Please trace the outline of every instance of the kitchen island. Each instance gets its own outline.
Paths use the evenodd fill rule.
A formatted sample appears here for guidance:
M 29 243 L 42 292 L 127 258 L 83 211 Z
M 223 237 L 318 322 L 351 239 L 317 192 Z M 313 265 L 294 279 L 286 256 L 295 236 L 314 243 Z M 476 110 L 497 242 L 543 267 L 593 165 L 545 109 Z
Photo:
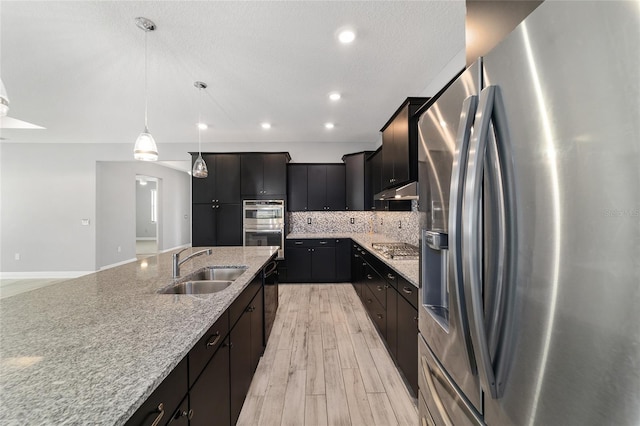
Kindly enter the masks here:
M 195 257 L 181 266 L 183 277 L 206 266 L 246 266 L 247 270 L 229 287 L 219 293 L 196 295 L 157 294 L 159 290 L 173 283 L 171 253 L 166 253 L 95 273 L 37 290 L 0 300 L 0 425 L 57 425 L 66 424 L 123 425 L 154 390 L 171 372 L 276 253 L 276 247 L 212 247 L 212 255 Z M 188 249 L 184 256 L 198 249 Z

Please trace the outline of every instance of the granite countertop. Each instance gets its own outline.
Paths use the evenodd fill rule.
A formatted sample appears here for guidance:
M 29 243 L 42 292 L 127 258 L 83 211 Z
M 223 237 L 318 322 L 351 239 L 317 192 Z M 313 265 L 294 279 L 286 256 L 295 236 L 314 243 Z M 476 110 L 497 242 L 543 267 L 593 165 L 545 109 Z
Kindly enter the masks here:
M 378 252 L 372 249 L 372 244 L 382 242 L 402 242 L 396 239 L 391 238 L 383 234 L 373 233 L 291 233 L 286 236 L 287 239 L 340 238 L 350 238 L 393 269 L 412 284 L 419 288 L 419 260 L 398 260 L 388 259 L 384 257 Z M 285 251 L 285 259 L 286 257 L 286 249 Z
M 272 257 L 278 248 L 268 247 L 213 247 L 211 256 L 197 256 L 181 266 L 182 277 L 205 266 L 248 266 L 247 271 L 228 288 L 218 293 L 201 295 L 178 295 L 158 294 L 157 290 L 171 284 L 171 252 L 148 258 L 0 300 L 0 425 L 122 425 L 182 359 Z M 183 256 L 201 249 L 195 248 L 186 250 Z

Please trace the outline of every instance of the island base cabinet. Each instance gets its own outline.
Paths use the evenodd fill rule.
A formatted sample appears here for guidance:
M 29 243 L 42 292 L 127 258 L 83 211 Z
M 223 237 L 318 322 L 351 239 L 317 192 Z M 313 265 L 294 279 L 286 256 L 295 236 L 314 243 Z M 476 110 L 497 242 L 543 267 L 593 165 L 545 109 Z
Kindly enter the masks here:
M 251 364 L 252 358 L 250 333 L 251 335 L 251 316 L 248 309 L 240 318 L 230 333 L 230 342 L 231 346 L 230 357 L 230 389 L 231 425 L 236 423 L 246 396 L 249 389 L 252 377 L 251 372 Z
M 189 409 L 189 399 L 186 395 L 182 402 L 178 408 L 171 417 L 166 426 L 189 426 L 189 419 L 192 413 Z
M 229 339 L 227 338 L 219 348 L 190 391 L 191 426 L 226 426 L 231 424 L 230 409 L 230 397 L 229 393 L 230 385 L 229 369 L 230 355 Z

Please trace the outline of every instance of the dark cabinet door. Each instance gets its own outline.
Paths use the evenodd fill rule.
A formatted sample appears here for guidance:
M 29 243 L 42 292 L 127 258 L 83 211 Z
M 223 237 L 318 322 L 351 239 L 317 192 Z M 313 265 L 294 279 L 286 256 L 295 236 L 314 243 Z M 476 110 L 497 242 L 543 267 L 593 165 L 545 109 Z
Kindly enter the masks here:
M 382 171 L 383 161 L 382 150 L 375 152 L 369 159 L 371 179 L 370 178 L 371 192 L 371 196 L 372 198 L 382 190 Z M 380 211 L 384 210 L 384 201 L 378 200 L 373 200 L 372 202 L 371 209 Z
M 215 154 L 216 161 L 213 172 L 215 176 L 216 193 L 215 200 L 216 203 L 241 203 L 241 190 L 240 185 L 241 179 L 240 160 L 240 156 L 236 154 Z M 210 168 L 210 177 L 212 172 Z
M 357 244 L 353 243 L 351 251 L 351 281 L 353 284 L 355 290 L 359 297 L 362 298 L 362 285 L 364 274 L 364 268 L 365 264 L 360 254 L 360 249 Z
M 394 124 L 392 121 L 382 133 L 383 148 L 381 152 L 382 157 L 381 166 L 381 189 L 386 188 L 393 185 L 395 155 L 394 138 Z
M 398 114 L 394 120 L 393 126 L 394 130 L 392 155 L 393 161 L 393 184 L 395 185 L 409 180 L 409 165 L 410 157 L 409 134 L 409 107 L 405 106 Z
M 231 425 L 230 408 L 230 377 L 229 373 L 230 353 L 228 338 L 219 348 L 190 391 L 190 408 L 192 411 L 192 418 L 190 422 L 190 426 Z
M 288 184 L 288 188 L 287 192 L 288 198 L 288 211 L 303 211 L 307 210 L 307 187 L 308 183 L 307 176 L 307 165 L 291 164 L 288 167 L 288 176 L 287 180 Z
M 306 247 L 287 247 L 287 274 L 289 282 L 309 282 L 311 279 L 311 249 Z
M 214 172 L 216 160 L 216 155 L 212 154 L 203 154 L 202 156 L 206 164 L 209 171 L 209 174 L 207 178 L 198 178 L 192 177 L 192 203 L 214 203 L 216 198 L 216 176 Z M 192 166 L 199 155 L 195 153 L 192 157 Z
M 242 154 L 241 159 L 241 191 L 242 195 L 255 195 L 262 194 L 263 188 L 263 159 L 261 154 Z
M 345 210 L 345 168 L 344 164 L 333 164 L 329 165 L 326 165 L 326 210 L 331 210 L 338 211 Z
M 345 210 L 364 210 L 364 193 L 365 189 L 364 174 L 364 163 L 362 157 L 359 155 L 351 155 L 343 157 L 345 164 L 345 188 L 346 192 L 345 201 Z
M 336 277 L 335 260 L 335 247 L 313 247 L 311 250 L 311 267 L 312 281 L 317 282 L 335 282 Z
M 189 426 L 189 419 L 190 415 L 189 400 L 188 396 L 185 397 L 178 408 L 173 414 L 167 424 L 167 426 Z
M 231 424 L 236 424 L 239 415 L 246 396 L 250 386 L 252 376 L 251 373 L 251 314 L 248 306 L 230 332 L 230 342 L 231 346 L 230 355 L 230 398 Z
M 399 368 L 403 373 L 415 395 L 417 395 L 418 381 L 418 316 L 417 309 L 413 306 L 402 296 L 397 296 L 397 355 L 396 357 Z
M 196 247 L 201 246 L 214 246 L 216 242 L 216 213 L 215 204 L 192 204 L 192 246 Z
M 348 239 L 337 239 L 335 242 L 336 266 L 336 282 L 351 282 L 351 241 Z
M 286 166 L 287 162 L 284 154 L 262 154 L 263 162 L 263 195 L 284 195 L 286 192 Z
M 325 165 L 307 165 L 308 183 L 307 204 L 308 210 L 315 211 L 319 211 L 326 210 L 327 178 L 327 170 Z
M 251 314 L 251 355 L 250 370 L 252 376 L 257 367 L 264 350 L 264 290 L 262 286 L 255 296 L 249 307 Z
M 397 305 L 399 296 L 396 289 L 392 285 L 387 285 L 386 290 L 387 337 L 386 339 L 388 347 L 393 357 L 397 359 L 398 331 L 398 327 L 397 323 L 398 319 L 397 310 L 398 309 Z
M 216 209 L 216 237 L 216 246 L 240 246 L 243 244 L 242 237 L 242 208 L 241 204 L 220 204 Z

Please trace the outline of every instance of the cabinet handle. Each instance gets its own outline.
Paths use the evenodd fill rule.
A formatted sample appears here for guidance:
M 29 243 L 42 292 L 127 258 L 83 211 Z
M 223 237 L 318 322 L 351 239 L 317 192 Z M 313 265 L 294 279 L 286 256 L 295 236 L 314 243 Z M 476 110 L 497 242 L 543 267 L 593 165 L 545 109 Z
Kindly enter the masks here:
M 387 276 L 390 280 L 395 280 L 396 278 L 395 276 L 390 273 L 388 273 Z
M 383 315 L 379 313 L 376 314 L 376 315 L 379 319 L 383 319 Z
M 354 257 L 357 258 L 360 256 L 358 254 L 354 254 Z
M 233 348 L 233 342 L 228 342 L 230 343 L 225 343 L 221 346 L 223 347 L 226 347 Z
M 372 299 L 367 299 L 367 303 L 370 303 L 368 304 L 372 303 Z
M 255 306 L 251 306 L 247 307 L 246 313 L 247 312 L 254 312 L 256 308 Z
M 319 244 L 322 245 L 326 245 L 327 243 L 327 241 L 320 241 Z
M 165 411 L 164 410 L 164 404 L 162 403 L 160 403 L 157 408 L 157 410 L 159 413 L 157 417 L 155 419 L 151 426 L 158 426 L 161 420 L 164 415 Z
M 368 280 L 372 280 L 373 278 L 371 274 L 367 274 L 367 278 Z
M 178 411 L 174 417 L 174 419 L 178 419 L 182 417 L 187 417 L 189 421 L 190 420 L 193 418 L 193 411 L 192 409 L 187 412 L 188 411 Z
M 403 292 L 407 294 L 412 294 L 413 290 L 409 287 L 405 286 L 403 288 Z
M 377 286 L 377 290 L 379 291 L 383 291 L 383 286 L 379 286 L 381 285 Z
M 301 241 L 295 241 L 295 243 L 293 244 L 297 245 L 301 245 L 304 243 Z
M 215 337 L 215 339 L 211 340 L 211 337 L 210 339 L 207 343 L 207 347 L 211 347 L 216 345 L 219 341 L 221 337 L 220 332 L 218 331 L 216 331 L 212 337 Z

